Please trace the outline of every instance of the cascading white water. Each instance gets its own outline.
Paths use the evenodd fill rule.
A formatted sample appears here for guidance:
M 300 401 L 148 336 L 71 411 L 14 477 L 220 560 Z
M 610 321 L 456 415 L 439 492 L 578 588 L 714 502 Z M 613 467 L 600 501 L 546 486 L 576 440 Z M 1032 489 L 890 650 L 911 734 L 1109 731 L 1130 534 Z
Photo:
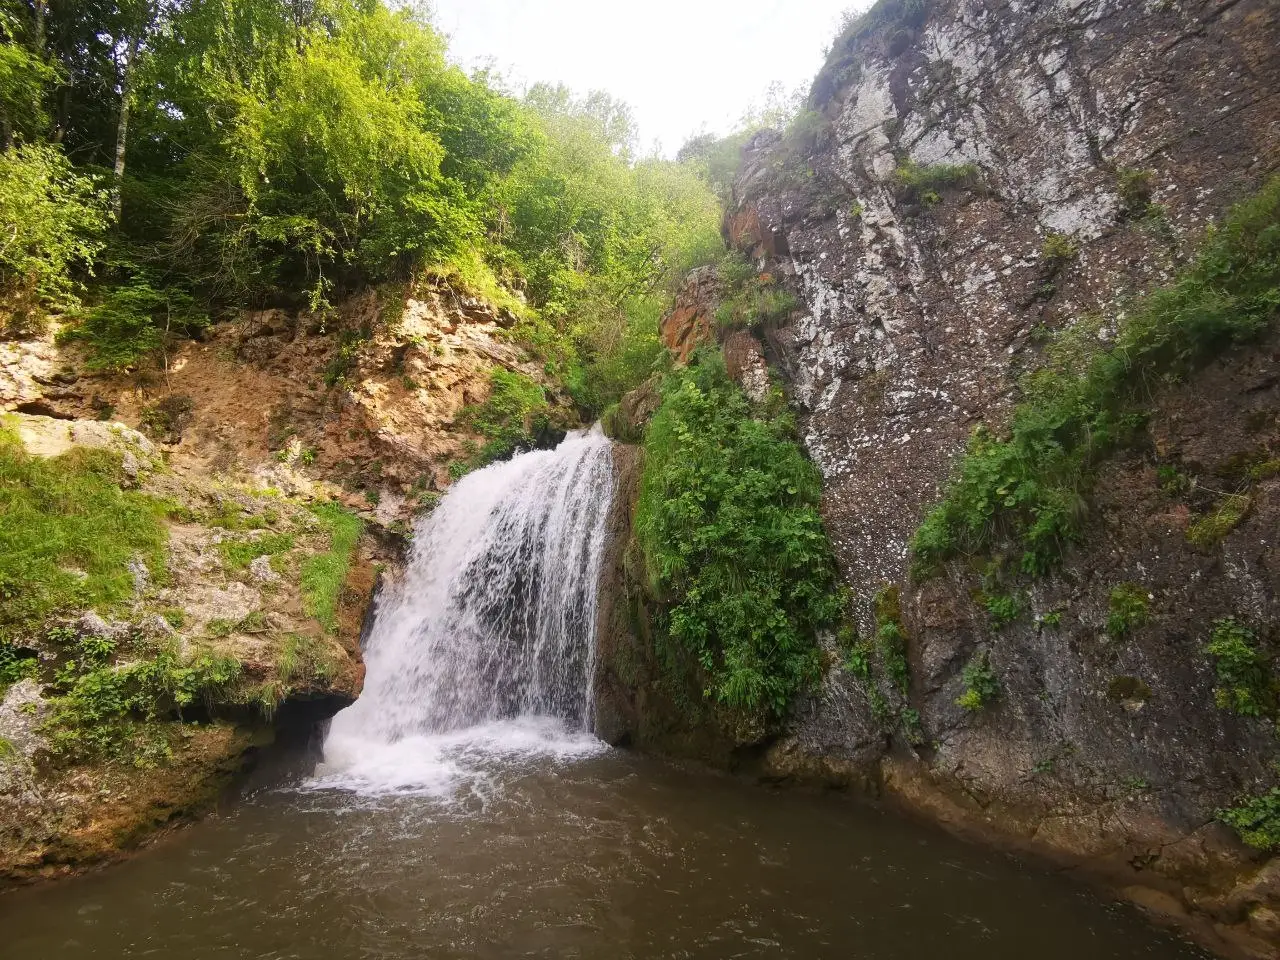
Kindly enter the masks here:
M 465 476 L 417 527 L 405 577 L 380 594 L 365 651 L 366 682 L 360 699 L 332 720 L 316 784 L 370 791 L 448 792 L 462 778 L 462 754 L 542 751 L 560 753 L 599 749 L 589 734 L 597 588 L 613 482 L 610 443 L 598 429 L 569 435 L 555 450 L 526 453 Z

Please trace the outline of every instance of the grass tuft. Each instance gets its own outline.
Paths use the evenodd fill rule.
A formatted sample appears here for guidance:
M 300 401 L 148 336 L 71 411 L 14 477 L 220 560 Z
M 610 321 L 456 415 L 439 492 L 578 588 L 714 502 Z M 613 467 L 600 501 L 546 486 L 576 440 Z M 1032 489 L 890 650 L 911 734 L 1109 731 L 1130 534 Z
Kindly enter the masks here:
M 301 586 L 305 611 L 320 623 L 328 633 L 336 632 L 338 607 L 355 546 L 363 530 L 363 521 L 335 504 L 325 504 L 314 508 L 314 512 L 328 532 L 331 544 L 328 550 L 308 557 L 301 566 Z

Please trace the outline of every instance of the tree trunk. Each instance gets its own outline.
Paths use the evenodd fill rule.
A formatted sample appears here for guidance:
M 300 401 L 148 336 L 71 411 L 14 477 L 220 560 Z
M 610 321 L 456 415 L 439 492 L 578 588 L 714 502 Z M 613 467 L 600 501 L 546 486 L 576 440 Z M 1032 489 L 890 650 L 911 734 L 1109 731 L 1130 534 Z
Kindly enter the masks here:
M 122 185 L 125 172 L 129 117 L 133 90 L 134 66 L 138 51 L 139 40 L 136 36 L 130 39 L 127 56 L 122 68 L 121 99 L 117 131 L 114 168 L 114 187 L 112 201 L 112 208 L 116 223 L 120 220 L 122 201 Z
M 32 41 L 33 50 L 43 60 L 45 55 L 46 45 L 45 29 L 47 0 L 34 0 L 34 21 Z

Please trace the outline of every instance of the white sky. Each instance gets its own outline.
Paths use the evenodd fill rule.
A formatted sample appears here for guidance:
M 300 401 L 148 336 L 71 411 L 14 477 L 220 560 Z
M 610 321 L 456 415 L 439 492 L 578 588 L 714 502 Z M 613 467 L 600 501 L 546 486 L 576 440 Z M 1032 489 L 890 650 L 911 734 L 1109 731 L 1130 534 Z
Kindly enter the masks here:
M 600 88 L 631 105 L 640 129 L 643 151 L 659 141 L 663 153 L 673 155 L 689 135 L 703 128 L 726 133 L 753 103 L 761 103 L 770 84 L 807 88 L 822 63 L 824 50 L 835 39 L 842 10 L 869 6 L 870 0 L 590 0 L 433 0 L 436 25 L 451 38 L 451 57 L 469 70 L 491 59 L 510 84 L 518 89 L 535 82 L 563 83 L 578 93 Z

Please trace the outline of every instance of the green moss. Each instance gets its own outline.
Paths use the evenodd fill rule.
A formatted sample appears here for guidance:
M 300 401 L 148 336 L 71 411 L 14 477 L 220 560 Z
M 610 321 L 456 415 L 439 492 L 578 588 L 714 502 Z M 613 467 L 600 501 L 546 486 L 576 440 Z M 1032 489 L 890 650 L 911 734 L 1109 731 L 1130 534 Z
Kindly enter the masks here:
M 314 513 L 328 533 L 330 545 L 328 550 L 305 558 L 301 570 L 301 585 L 305 611 L 329 632 L 337 631 L 337 613 L 344 584 L 356 544 L 363 531 L 363 521 L 335 504 L 325 504 L 314 508 Z
M 143 494 L 120 489 L 122 455 L 100 449 L 75 448 L 58 457 L 47 459 L 28 455 L 15 432 L 0 423 L 0 639 L 14 639 L 33 630 L 59 611 L 92 608 L 109 611 L 133 599 L 134 577 L 126 565 L 135 558 L 143 560 L 155 581 L 164 579 L 166 534 L 164 503 Z
M 1233 346 L 1256 339 L 1274 324 L 1280 299 L 1280 180 L 1277 176 L 1253 199 L 1233 209 L 1220 228 L 1209 233 L 1198 259 L 1175 284 L 1141 299 L 1108 348 L 1094 341 L 1086 351 L 1065 351 L 1022 382 L 1023 399 L 1013 411 L 1008 432 L 1000 436 L 980 427 L 973 435 L 940 504 L 926 519 L 912 541 L 914 569 L 918 576 L 932 576 L 947 559 L 966 554 L 987 555 L 1006 544 L 1017 545 L 1024 573 L 1043 574 L 1059 563 L 1065 546 L 1079 537 L 1087 511 L 1087 499 L 1098 465 L 1114 451 L 1131 443 L 1142 425 L 1151 383 L 1181 379 Z
M 1116 676 L 1108 683 L 1107 692 L 1108 698 L 1115 702 L 1121 702 L 1132 701 L 1145 702 L 1150 699 L 1152 692 L 1148 684 L 1136 677 L 1130 676 Z

